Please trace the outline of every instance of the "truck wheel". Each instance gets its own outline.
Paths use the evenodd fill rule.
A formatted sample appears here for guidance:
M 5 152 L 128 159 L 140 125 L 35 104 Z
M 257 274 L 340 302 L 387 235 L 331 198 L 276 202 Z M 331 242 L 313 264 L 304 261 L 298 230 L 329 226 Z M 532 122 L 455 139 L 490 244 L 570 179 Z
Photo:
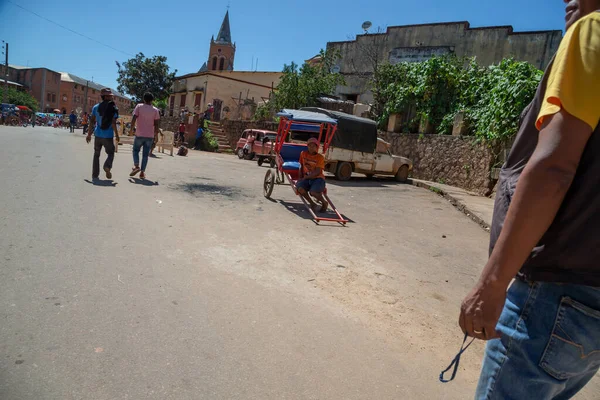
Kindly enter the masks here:
M 349 181 L 352 175 L 352 165 L 347 162 L 343 162 L 338 164 L 336 173 L 335 175 L 338 180 L 343 181 Z
M 243 148 L 239 148 L 237 151 L 237 155 L 239 159 L 243 159 L 244 157 L 244 152 Z
M 258 166 L 262 166 L 263 164 L 264 159 L 263 157 L 259 157 L 257 161 Z
M 409 171 L 408 165 L 402 165 L 397 172 L 395 176 L 396 181 L 403 183 L 407 182 Z
M 266 174 L 264 179 L 263 192 L 265 198 L 270 199 L 272 193 L 275 185 L 275 181 L 276 179 L 275 174 L 272 169 L 269 169 Z

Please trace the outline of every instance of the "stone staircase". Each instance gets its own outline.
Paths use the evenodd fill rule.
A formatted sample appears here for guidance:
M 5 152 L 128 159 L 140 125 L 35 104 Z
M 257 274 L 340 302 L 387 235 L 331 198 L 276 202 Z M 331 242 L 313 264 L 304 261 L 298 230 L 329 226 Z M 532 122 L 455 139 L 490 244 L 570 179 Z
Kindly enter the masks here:
M 228 139 L 220 123 L 218 122 L 210 122 L 209 129 L 216 140 L 218 141 L 219 147 L 218 152 L 231 152 L 235 151 L 231 147 Z

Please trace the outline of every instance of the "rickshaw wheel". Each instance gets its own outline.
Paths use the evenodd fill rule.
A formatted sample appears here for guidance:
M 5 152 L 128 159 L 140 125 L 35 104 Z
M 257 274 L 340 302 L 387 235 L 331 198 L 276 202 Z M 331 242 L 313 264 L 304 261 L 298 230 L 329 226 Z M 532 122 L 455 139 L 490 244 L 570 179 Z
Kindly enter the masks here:
M 271 168 L 275 168 L 276 164 L 275 160 L 272 156 L 271 158 L 270 161 L 270 166 Z
M 269 169 L 265 175 L 263 188 L 264 192 L 263 193 L 265 198 L 270 199 L 272 193 L 275 185 L 275 175 L 273 171 L 274 170 Z
M 257 161 L 258 166 L 262 166 L 264 161 L 265 160 L 261 157 L 259 157 Z

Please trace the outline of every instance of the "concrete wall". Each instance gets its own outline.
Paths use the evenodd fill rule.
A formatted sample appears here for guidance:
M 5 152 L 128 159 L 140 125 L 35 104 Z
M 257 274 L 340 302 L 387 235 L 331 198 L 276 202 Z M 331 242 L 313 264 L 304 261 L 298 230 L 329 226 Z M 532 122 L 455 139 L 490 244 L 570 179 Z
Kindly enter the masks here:
M 403 134 L 384 132 L 379 135 L 392 144 L 392 153 L 407 157 L 414 162 L 412 177 L 459 187 L 472 191 L 481 195 L 488 195 L 492 192 L 495 182 L 490 176 L 490 172 L 497 158 L 495 151 L 486 144 L 475 142 L 473 137 L 434 135 Z
M 338 65 L 342 74 L 345 75 L 347 85 L 338 87 L 337 95 L 363 93 L 359 101 L 366 102 L 373 98 L 368 94 L 369 84 L 369 75 L 374 72 L 373 59 L 377 58 L 380 63 L 404 61 L 420 61 L 436 54 L 454 53 L 459 57 L 476 57 L 480 65 L 489 65 L 500 62 L 503 58 L 512 57 L 521 61 L 526 61 L 541 69 L 545 68 L 558 48 L 562 37 L 562 31 L 522 32 L 514 32 L 511 26 L 471 28 L 468 22 L 429 24 L 389 27 L 385 33 L 364 35 L 358 35 L 354 41 L 329 42 L 326 48 L 339 51 L 341 55 Z

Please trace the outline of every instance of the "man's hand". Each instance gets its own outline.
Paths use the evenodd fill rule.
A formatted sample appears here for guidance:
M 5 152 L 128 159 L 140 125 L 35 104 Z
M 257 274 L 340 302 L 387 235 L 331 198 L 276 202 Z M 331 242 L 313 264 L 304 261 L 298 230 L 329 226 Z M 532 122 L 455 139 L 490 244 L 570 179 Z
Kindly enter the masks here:
M 115 135 L 115 139 L 118 144 L 120 142 L 120 138 L 119 135 Z
M 86 142 L 89 144 L 91 140 L 91 133 L 87 135 L 86 138 Z
M 504 306 L 506 299 L 506 287 L 501 284 L 479 282 L 462 302 L 459 324 L 464 333 L 472 337 L 483 340 L 489 340 L 499 338 L 500 334 L 496 331 L 496 326 Z

